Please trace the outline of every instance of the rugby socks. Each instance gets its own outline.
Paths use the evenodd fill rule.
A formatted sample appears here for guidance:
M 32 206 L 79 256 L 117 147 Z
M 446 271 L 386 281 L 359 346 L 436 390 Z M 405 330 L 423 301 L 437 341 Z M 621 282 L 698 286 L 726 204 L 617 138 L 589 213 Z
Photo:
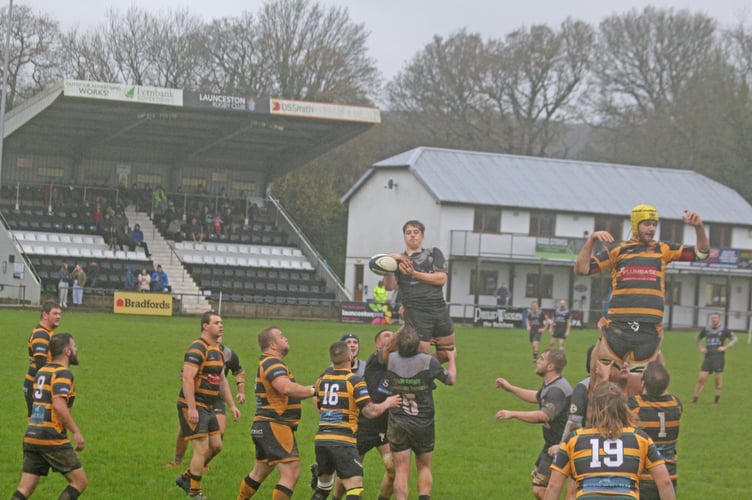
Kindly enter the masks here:
M 364 492 L 364 488 L 362 487 L 358 487 L 347 490 L 346 495 L 346 500 L 359 500 Z
M 716 405 L 720 404 L 719 403 L 720 395 L 716 395 L 714 399 L 714 400 L 713 404 Z
M 419 495 L 419 500 L 430 500 L 431 496 L 432 495 Z
M 190 488 L 189 495 L 196 495 L 201 493 L 201 483 L 202 475 L 195 475 L 189 472 L 190 482 Z
M 81 493 L 72 486 L 68 485 L 63 491 L 58 498 L 58 500 L 77 500 L 81 494 Z
M 379 496 L 377 500 L 388 500 L 391 498 L 389 497 Z
M 272 500 L 289 500 L 293 494 L 292 490 L 282 485 L 276 484 L 273 493 Z
M 11 498 L 11 500 L 27 500 L 27 497 L 22 494 L 17 490 L 16 490 Z
M 260 486 L 260 483 L 254 480 L 248 475 L 241 482 L 239 494 L 237 500 L 248 500 L 253 496 Z

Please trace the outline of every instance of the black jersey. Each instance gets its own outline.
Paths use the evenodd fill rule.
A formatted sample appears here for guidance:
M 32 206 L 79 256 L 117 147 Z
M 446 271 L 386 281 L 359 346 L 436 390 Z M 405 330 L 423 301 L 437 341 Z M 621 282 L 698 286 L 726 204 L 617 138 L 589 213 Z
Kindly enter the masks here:
M 568 417 L 572 391 L 571 386 L 567 380 L 560 376 L 548 384 L 544 384 L 535 396 L 540 405 L 540 409 L 547 414 L 550 421 L 542 426 L 544 440 L 547 447 L 560 443 L 563 432 L 565 428 Z
M 366 384 L 371 400 L 375 403 L 380 403 L 386 400 L 390 395 L 388 382 L 386 365 L 380 362 L 380 353 L 376 352 L 371 355 L 365 364 L 363 379 Z M 385 428 L 388 418 L 388 412 L 385 412 L 374 419 L 370 419 L 366 417 L 361 413 L 359 419 L 359 425 L 379 425 Z
M 445 384 L 449 384 L 450 376 L 447 370 L 443 368 L 437 359 L 427 354 L 421 353 L 406 358 L 399 355 L 399 353 L 394 352 L 389 354 L 387 362 L 387 377 L 390 393 L 402 395 L 402 404 L 398 407 L 390 409 L 391 422 L 419 422 L 429 426 L 433 423 L 435 412 L 433 396 L 435 385 L 434 380 L 439 380 Z
M 698 335 L 697 339 L 700 340 L 704 338 L 706 339 L 706 344 L 707 348 L 706 355 L 723 354 L 723 352 L 719 353 L 718 348 L 723 345 L 726 340 L 731 340 L 735 337 L 733 333 L 720 324 L 717 328 L 709 327 L 705 327 Z
M 444 300 L 443 287 L 424 283 L 397 271 L 395 275 L 398 283 L 400 301 L 405 308 L 412 308 L 428 310 L 436 308 L 445 308 L 446 304 Z M 424 249 L 412 255 L 402 254 L 411 260 L 415 270 L 423 273 L 448 272 L 448 263 L 438 248 Z
M 569 309 L 556 309 L 554 313 L 554 334 L 562 335 L 566 333 L 570 318 L 570 313 Z

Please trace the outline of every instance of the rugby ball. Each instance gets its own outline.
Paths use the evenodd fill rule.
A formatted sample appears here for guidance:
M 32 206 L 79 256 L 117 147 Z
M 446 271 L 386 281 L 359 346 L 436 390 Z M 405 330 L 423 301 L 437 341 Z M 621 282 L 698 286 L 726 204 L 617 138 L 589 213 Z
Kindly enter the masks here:
M 369 269 L 375 274 L 383 276 L 388 274 L 397 272 L 398 268 L 398 262 L 394 258 L 387 254 L 377 254 L 370 258 L 369 263 Z

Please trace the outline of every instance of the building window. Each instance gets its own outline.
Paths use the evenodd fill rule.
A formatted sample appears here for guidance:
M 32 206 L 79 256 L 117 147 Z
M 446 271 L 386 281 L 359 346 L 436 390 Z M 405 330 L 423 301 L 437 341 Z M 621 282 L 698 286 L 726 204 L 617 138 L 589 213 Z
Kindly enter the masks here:
M 681 298 L 682 282 L 672 280 L 667 283 L 666 303 L 673 305 L 681 305 Z
M 731 244 L 732 226 L 721 224 L 711 224 L 709 232 L 710 247 L 723 248 L 730 248 Z
M 709 284 L 705 286 L 706 301 L 706 306 L 723 307 L 727 304 L 727 286 L 724 284 Z
M 497 271 L 490 271 L 480 270 L 480 281 L 478 282 L 475 270 L 471 270 L 470 279 L 470 289 L 469 293 L 472 295 L 494 295 L 497 288 Z M 476 284 L 480 285 L 476 292 Z
M 497 208 L 480 207 L 475 209 L 474 214 L 474 224 L 473 231 L 481 233 L 500 233 L 501 214 L 501 210 Z
M 551 237 L 555 237 L 555 213 L 551 212 L 531 212 L 530 219 L 530 229 L 529 234 L 530 236 Z
M 553 274 L 527 274 L 526 289 L 526 297 L 531 298 L 553 298 Z
M 623 218 L 604 216 L 596 216 L 594 222 L 594 231 L 607 231 L 618 241 L 622 240 Z
M 685 224 L 683 222 L 675 220 L 662 220 L 659 222 L 660 236 L 661 240 L 669 242 L 678 242 L 680 243 L 684 241 L 684 228 Z

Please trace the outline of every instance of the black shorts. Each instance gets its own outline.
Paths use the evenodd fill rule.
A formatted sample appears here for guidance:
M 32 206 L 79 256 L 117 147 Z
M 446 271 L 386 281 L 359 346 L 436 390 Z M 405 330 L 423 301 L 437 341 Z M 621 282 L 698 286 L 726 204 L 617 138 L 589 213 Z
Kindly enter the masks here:
M 50 447 L 26 444 L 22 447 L 24 451 L 22 472 L 39 476 L 47 476 L 50 468 L 54 471 L 64 475 L 74 470 L 81 468 L 82 466 L 71 444 L 69 442 L 67 445 Z
M 551 465 L 553 462 L 553 458 L 548 453 L 548 446 L 544 445 L 543 449 L 540 453 L 536 461 L 535 468 L 531 474 L 533 486 L 546 487 L 548 484 L 551 474 Z
M 178 403 L 177 407 L 179 422 L 181 433 L 186 440 L 204 437 L 212 434 L 216 434 L 220 432 L 219 425 L 215 414 L 211 410 L 201 407 L 197 407 L 199 419 L 198 424 L 191 424 L 187 418 L 188 409 L 186 404 Z
M 254 421 L 251 428 L 251 434 L 256 450 L 256 461 L 267 463 L 270 467 L 280 463 L 299 461 L 299 451 L 294 431 L 290 426 L 270 421 Z
M 705 355 L 702 365 L 700 370 L 704 372 L 713 373 L 721 373 L 724 371 L 725 361 L 725 357 L 723 353 L 711 353 Z
M 639 482 L 640 496 L 640 500 L 660 500 L 659 491 L 657 485 L 654 481 L 650 480 L 642 480 Z M 678 493 L 676 480 L 672 480 L 674 491 Z
M 601 320 L 599 326 L 610 350 L 621 360 L 625 360 L 631 352 L 633 362 L 637 363 L 649 361 L 658 353 L 662 338 L 662 325 L 654 323 L 620 322 L 605 320 Z
M 417 423 L 407 421 L 401 422 L 396 422 L 390 414 L 387 436 L 392 452 L 398 452 L 408 450 L 412 450 L 417 455 L 433 451 L 435 446 L 435 432 L 433 420 L 428 425 L 422 420 Z
M 529 340 L 531 343 L 534 342 L 540 342 L 542 334 L 535 329 L 531 329 L 529 333 Z
M 340 479 L 346 479 L 358 476 L 363 476 L 363 468 L 355 445 L 346 443 L 338 444 L 333 444 L 327 443 L 323 444 L 315 443 L 315 455 L 319 473 L 320 474 L 332 475 L 335 471 Z
M 226 415 L 226 404 L 223 399 L 222 401 L 221 399 L 214 403 L 213 408 L 213 413 L 216 415 Z
M 566 327 L 560 329 L 555 327 L 554 328 L 552 335 L 553 338 L 561 339 L 565 339 L 566 337 Z
M 369 422 L 364 424 L 362 420 L 359 423 L 357 435 L 357 450 L 359 455 L 364 455 L 373 448 L 377 448 L 388 443 L 387 436 L 387 430 L 386 419 L 384 419 L 384 425 Z
M 405 307 L 404 318 L 405 324 L 414 328 L 420 336 L 421 341 L 428 342 L 433 338 L 446 337 L 451 335 L 454 331 L 454 327 L 447 307 L 431 311 L 422 310 Z

